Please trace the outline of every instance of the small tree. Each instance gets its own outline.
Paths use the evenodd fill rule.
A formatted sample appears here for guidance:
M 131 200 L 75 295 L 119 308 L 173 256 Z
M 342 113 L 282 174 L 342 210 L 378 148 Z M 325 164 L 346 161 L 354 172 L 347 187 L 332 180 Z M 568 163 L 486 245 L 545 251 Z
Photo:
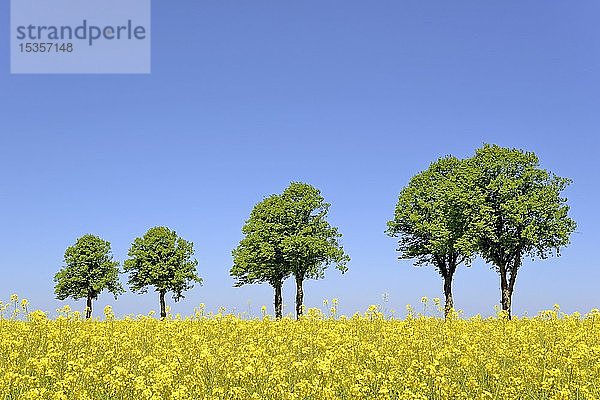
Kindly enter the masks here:
M 401 259 L 416 259 L 415 266 L 430 265 L 434 266 L 442 277 L 445 300 L 445 313 L 446 317 L 454 305 L 452 291 L 453 276 L 458 266 L 463 263 L 469 265 L 475 255 L 480 227 L 476 222 L 482 198 L 472 188 L 472 174 L 466 163 L 454 157 L 445 157 L 431 164 L 428 169 L 414 176 L 409 183 L 400 193 L 395 212 L 394 219 L 388 222 L 387 234 L 393 237 L 400 236 L 398 250 Z
M 119 271 L 119 263 L 112 258 L 110 243 L 94 235 L 86 234 L 77 240 L 75 244 L 66 249 L 64 257 L 65 266 L 54 276 L 55 286 L 55 294 L 60 301 L 70 297 L 74 299 L 86 298 L 86 319 L 90 318 L 92 314 L 92 303 L 104 289 L 114 294 L 115 298 L 124 291 L 118 279 Z
M 350 259 L 345 253 L 338 240 L 342 236 L 335 227 L 330 226 L 326 219 L 330 205 L 324 201 L 319 190 L 307 184 L 293 181 L 281 196 L 282 207 L 286 216 L 286 236 L 282 242 L 282 253 L 288 267 L 294 276 L 296 283 L 296 317 L 298 318 L 302 315 L 303 295 L 303 280 L 308 279 L 323 279 L 326 268 L 333 264 L 342 273 L 347 271 L 347 263 Z
M 246 284 L 267 282 L 274 288 L 274 303 L 275 315 L 278 320 L 282 317 L 282 289 L 283 281 L 291 274 L 283 256 L 283 241 L 286 236 L 285 210 L 281 206 L 280 196 L 274 195 L 263 200 L 254 207 L 249 218 L 241 230 L 245 236 L 240 242 L 237 248 L 232 251 L 234 264 L 230 271 L 231 276 L 237 278 L 236 287 Z
M 193 282 L 202 283 L 202 279 L 196 274 L 197 261 L 194 257 L 193 243 L 185 240 L 172 231 L 165 227 L 155 227 L 148 230 L 143 237 L 137 238 L 133 242 L 128 254 L 130 258 L 124 262 L 124 270 L 130 273 L 128 282 L 132 292 L 146 293 L 150 285 L 159 293 L 160 309 L 160 318 L 166 318 L 166 312 L 165 295 L 168 291 L 173 293 L 173 298 L 176 302 L 183 298 L 183 292 L 193 287 Z
M 502 308 L 511 316 L 512 298 L 516 278 L 524 256 L 538 257 L 544 259 L 555 252 L 560 256 L 560 248 L 569 244 L 570 234 L 576 229 L 576 224 L 568 215 L 569 208 L 561 194 L 570 182 L 569 179 L 559 177 L 539 167 L 539 160 L 534 153 L 487 144 L 478 150 L 472 160 L 476 175 L 476 185 L 485 197 L 485 207 L 481 209 L 481 221 L 486 227 L 486 233 L 480 236 L 479 250 L 484 259 L 493 264 L 500 277 L 501 300 Z

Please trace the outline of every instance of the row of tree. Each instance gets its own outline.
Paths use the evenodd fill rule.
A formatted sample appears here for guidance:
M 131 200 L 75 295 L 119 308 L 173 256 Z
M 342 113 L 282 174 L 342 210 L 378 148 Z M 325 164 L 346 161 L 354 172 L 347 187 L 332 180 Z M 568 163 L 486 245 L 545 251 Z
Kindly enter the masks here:
M 576 224 L 568 215 L 569 208 L 561 194 L 570 181 L 540 168 L 538 158 L 534 153 L 491 145 L 483 145 L 472 157 L 460 160 L 451 156 L 442 158 L 430 165 L 428 169 L 414 176 L 400 194 L 393 219 L 388 224 L 387 233 L 391 236 L 399 236 L 399 258 L 416 259 L 415 265 L 433 265 L 443 278 L 446 316 L 453 306 L 452 281 L 457 267 L 462 264 L 469 265 L 478 254 L 495 269 L 500 276 L 501 308 L 511 315 L 511 302 L 517 275 L 524 257 L 545 258 L 554 252 L 560 256 L 560 249 L 568 244 L 571 233 L 575 230 Z
M 151 287 L 159 293 L 160 311 L 161 319 L 166 317 L 165 294 L 171 292 L 175 301 L 183 299 L 183 292 L 193 287 L 193 282 L 202 283 L 202 279 L 196 273 L 197 261 L 194 257 L 193 243 L 183 239 L 166 227 L 155 227 L 148 230 L 143 237 L 139 237 L 134 240 L 128 253 L 129 258 L 124 262 L 124 271 L 129 273 L 128 285 L 133 292 L 144 293 Z M 88 234 L 78 239 L 74 245 L 67 248 L 64 258 L 65 266 L 54 276 L 56 297 L 62 301 L 68 297 L 76 299 L 86 298 L 86 319 L 92 316 L 92 303 L 102 291 L 107 290 L 116 297 L 125 291 L 119 281 L 119 263 L 113 259 L 110 243 L 96 236 Z
M 345 272 L 348 259 L 337 239 L 341 237 L 336 228 L 330 226 L 326 219 L 329 207 L 317 189 L 305 183 L 293 183 L 280 195 L 272 195 L 256 205 L 243 228 L 244 238 L 233 252 L 234 264 L 230 274 L 236 278 L 236 286 L 251 283 L 269 282 L 275 289 L 275 312 L 277 319 L 282 317 L 282 286 L 285 279 L 293 275 L 296 282 L 296 316 L 302 315 L 303 293 L 303 280 L 323 278 L 325 269 L 334 263 L 340 271 Z M 159 293 L 161 319 L 166 316 L 165 294 L 171 292 L 175 301 L 183 299 L 183 292 L 202 282 L 196 271 L 197 261 L 194 257 L 193 243 L 180 238 L 176 233 L 165 227 L 153 227 L 144 236 L 135 239 L 128 253 L 129 258 L 124 262 L 124 272 L 129 272 L 128 285 L 133 292 L 145 293 L 150 287 Z M 67 248 L 64 258 L 65 265 L 55 276 L 57 298 L 63 300 L 69 297 L 76 299 L 86 298 L 86 318 L 90 318 L 92 313 L 92 303 L 103 290 L 107 290 L 116 297 L 125 291 L 119 281 L 119 263 L 113 259 L 110 243 L 96 236 L 87 234 L 79 238 L 75 244 Z
M 269 283 L 275 290 L 274 302 L 276 319 L 282 317 L 282 286 L 285 279 L 293 275 L 296 285 L 296 317 L 302 316 L 303 292 L 303 283 L 305 279 L 319 279 L 324 277 L 325 269 L 332 264 L 343 273 L 348 269 L 346 265 L 349 260 L 338 240 L 341 236 L 336 227 L 332 227 L 326 220 L 330 204 L 325 202 L 318 189 L 304 183 L 293 182 L 281 195 L 272 195 L 266 198 L 255 206 L 242 230 L 244 237 L 233 253 L 234 265 L 229 273 L 236 279 L 236 286 L 252 283 Z
M 525 256 L 545 258 L 568 244 L 570 235 L 577 225 L 568 215 L 569 208 L 561 194 L 570 181 L 540 168 L 538 159 L 534 153 L 485 144 L 471 158 L 461 159 L 450 156 L 442 158 L 431 164 L 428 169 L 414 176 L 400 193 L 393 220 L 388 222 L 387 235 L 399 238 L 399 258 L 415 259 L 415 265 L 432 265 L 443 278 L 446 316 L 453 307 L 452 281 L 458 265 L 469 265 L 478 255 L 491 264 L 500 276 L 501 305 L 510 317 L 512 296 L 517 274 Z M 269 196 L 254 207 L 242 230 L 244 237 L 233 252 L 233 266 L 230 271 L 236 286 L 255 283 L 269 283 L 274 289 L 275 318 L 282 317 L 282 287 L 285 280 L 293 275 L 296 285 L 296 317 L 302 316 L 303 280 L 324 278 L 325 269 L 333 265 L 344 274 L 350 259 L 339 242 L 341 234 L 327 222 L 329 206 L 316 188 L 304 183 L 294 182 L 280 194 Z M 124 271 L 130 273 L 128 282 L 132 291 L 144 293 L 152 286 L 159 294 L 162 319 L 166 316 L 165 294 L 172 291 L 175 302 L 184 297 L 182 293 L 201 281 L 196 272 L 193 245 L 165 227 L 155 227 L 133 242 L 124 265 Z M 109 243 L 93 235 L 85 235 L 65 251 L 65 265 L 55 276 L 57 298 L 62 299 L 69 297 L 87 299 L 86 318 L 91 316 L 92 302 L 105 288 L 116 296 L 124 291 L 119 281 L 119 263 L 113 260 Z

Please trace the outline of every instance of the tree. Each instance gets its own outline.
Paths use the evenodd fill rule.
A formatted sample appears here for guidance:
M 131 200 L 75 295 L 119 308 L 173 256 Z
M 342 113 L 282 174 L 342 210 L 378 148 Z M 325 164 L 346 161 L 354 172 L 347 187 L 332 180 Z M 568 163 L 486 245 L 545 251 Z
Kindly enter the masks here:
M 347 263 L 350 259 L 345 253 L 338 240 L 342 236 L 336 227 L 332 227 L 326 220 L 330 204 L 326 203 L 319 190 L 308 184 L 293 181 L 281 196 L 282 207 L 285 211 L 286 219 L 286 236 L 282 242 L 282 253 L 288 267 L 295 278 L 296 286 L 296 317 L 298 318 L 302 315 L 303 295 L 303 280 L 308 279 L 320 279 L 324 277 L 324 272 L 330 265 L 334 265 L 342 273 L 347 271 Z
M 302 316 L 303 292 L 303 280 L 311 278 L 316 279 L 323 278 L 325 269 L 333 263 L 342 273 L 347 270 L 346 263 L 350 260 L 337 240 L 341 237 L 336 228 L 330 226 L 326 220 L 329 204 L 325 203 L 318 190 L 307 184 L 294 182 L 280 195 L 272 195 L 256 205 L 243 229 L 245 236 L 233 252 L 234 264 L 230 272 L 237 280 L 236 287 L 248 283 L 269 282 L 275 288 L 275 310 L 276 318 L 281 318 L 282 310 L 281 288 L 284 280 L 293 274 L 296 282 L 296 317 Z
M 272 195 L 259 203 L 254 207 L 242 230 L 245 236 L 240 242 L 237 248 L 232 251 L 234 262 L 229 274 L 237 279 L 236 287 L 246 284 L 267 282 L 272 286 L 275 292 L 274 301 L 275 317 L 279 320 L 282 316 L 282 288 L 283 282 L 291 273 L 283 256 L 283 241 L 286 236 L 287 225 L 285 219 L 285 211 L 282 207 L 280 196 Z
M 94 235 L 86 234 L 77 240 L 75 244 L 66 249 L 64 257 L 65 266 L 54 276 L 55 286 L 55 294 L 60 301 L 70 297 L 74 299 L 86 298 L 86 319 L 90 318 L 92 314 L 92 303 L 102 291 L 107 290 L 116 297 L 124 291 L 118 279 L 119 271 L 119 262 L 113 260 L 110 243 Z
M 183 298 L 183 292 L 192 288 L 194 282 L 201 284 L 202 280 L 197 274 L 196 267 L 198 263 L 194 257 L 193 243 L 177 236 L 176 232 L 164 227 L 155 227 L 148 230 L 143 237 L 136 238 L 132 244 L 128 254 L 130 258 L 125 261 L 124 270 L 130 273 L 128 282 L 132 292 L 146 293 L 150 285 L 159 293 L 160 309 L 160 318 L 166 318 L 165 296 L 167 292 L 173 292 L 173 298 L 176 302 Z
M 475 256 L 481 224 L 477 224 L 478 211 L 481 205 L 481 197 L 472 189 L 472 173 L 466 163 L 454 157 L 449 156 L 440 159 L 430 165 L 428 169 L 414 176 L 406 187 L 401 190 L 395 210 L 394 219 L 388 222 L 387 235 L 394 237 L 400 236 L 398 250 L 400 259 L 416 259 L 414 266 L 433 265 L 443 279 L 443 287 L 445 298 L 445 315 L 447 316 L 454 305 L 452 291 L 452 284 L 454 273 L 460 264 L 470 265 Z
M 576 228 L 576 224 L 568 215 L 569 207 L 561 194 L 571 181 L 557 176 L 539 167 L 538 157 L 534 153 L 487 144 L 477 150 L 471 161 L 476 175 L 476 185 L 483 194 L 485 202 L 480 219 L 486 227 L 485 233 L 480 236 L 479 250 L 484 259 L 493 264 L 500 277 L 501 301 L 502 307 L 511 317 L 512 296 L 517 275 L 524 256 L 537 257 L 544 259 L 555 252 L 559 257 L 561 248 L 569 244 L 570 235 Z

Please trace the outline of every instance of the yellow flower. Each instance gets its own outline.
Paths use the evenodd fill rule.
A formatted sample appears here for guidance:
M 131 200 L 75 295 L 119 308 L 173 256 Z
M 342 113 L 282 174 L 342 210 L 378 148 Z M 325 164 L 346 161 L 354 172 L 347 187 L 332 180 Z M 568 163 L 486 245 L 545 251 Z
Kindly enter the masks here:
M 600 311 L 556 317 L 553 309 L 535 316 L 507 320 L 504 316 L 442 319 L 428 316 L 402 319 L 383 319 L 379 306 L 373 305 L 365 313 L 346 318 L 325 317 L 319 309 L 309 308 L 304 319 L 285 318 L 276 322 L 270 319 L 241 319 L 228 313 L 161 321 L 144 315 L 115 320 L 112 307 L 105 307 L 106 320 L 82 321 L 72 317 L 71 309 L 60 309 L 68 315 L 50 321 L 41 310 L 30 313 L 28 323 L 16 319 L 0 321 L 0 360 L 4 360 L 0 372 L 0 398 L 23 398 L 57 400 L 115 398 L 127 400 L 174 399 L 317 399 L 391 399 L 410 400 L 543 398 L 547 399 L 600 398 L 597 367 L 600 356 Z
M 110 305 L 106 305 L 104 308 L 104 313 L 105 317 L 107 320 L 111 320 L 114 319 L 114 313 L 112 308 Z

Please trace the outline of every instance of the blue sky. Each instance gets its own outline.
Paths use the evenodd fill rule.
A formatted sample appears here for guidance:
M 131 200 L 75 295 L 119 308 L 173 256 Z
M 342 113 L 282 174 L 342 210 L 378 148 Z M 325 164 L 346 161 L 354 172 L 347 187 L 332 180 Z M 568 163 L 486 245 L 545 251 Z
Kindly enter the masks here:
M 0 2 L 0 299 L 14 292 L 29 299 L 33 306 L 52 312 L 65 303 L 54 300 L 52 276 L 61 267 L 64 250 L 83 234 L 92 233 L 111 241 L 116 260 L 124 261 L 131 241 L 152 226 L 166 225 L 194 243 L 204 286 L 192 289 L 181 303 L 169 302 L 175 312 L 188 314 L 201 302 L 211 311 L 220 306 L 259 314 L 263 304 L 272 309 L 272 289 L 265 284 L 233 289 L 230 276 L 231 252 L 241 238 L 241 228 L 252 207 L 266 195 L 282 191 L 290 181 L 302 180 L 318 187 L 331 206 L 329 220 L 341 230 L 344 247 L 352 259 L 345 276 L 331 269 L 324 280 L 305 283 L 306 305 L 319 306 L 325 298 L 339 297 L 342 313 L 362 311 L 389 293 L 388 307 L 403 315 L 406 303 L 418 303 L 421 296 L 442 297 L 442 281 L 432 267 L 414 268 L 410 261 L 397 261 L 394 240 L 383 234 L 399 193 L 410 177 L 444 154 L 466 157 L 485 142 L 535 151 L 545 168 L 574 180 L 566 193 L 578 228 L 562 257 L 539 261 L 526 260 L 515 285 L 514 312 L 532 314 L 558 303 L 568 312 L 599 308 L 598 195 L 600 104 L 600 3 L 592 1 L 564 2 L 483 2 L 311 1 L 295 2 L 235 2 L 207 1 L 153 2 L 151 75 L 9 75 L 8 2 Z M 499 299 L 499 276 L 480 260 L 469 269 L 460 267 L 454 280 L 455 304 L 467 314 L 491 314 Z M 102 294 L 96 307 L 112 304 L 117 314 L 144 313 L 159 306 L 156 293 L 136 295 L 129 292 L 117 300 Z M 285 312 L 293 310 L 293 284 L 289 280 L 284 287 Z M 85 307 L 81 302 L 68 301 L 75 308 Z

